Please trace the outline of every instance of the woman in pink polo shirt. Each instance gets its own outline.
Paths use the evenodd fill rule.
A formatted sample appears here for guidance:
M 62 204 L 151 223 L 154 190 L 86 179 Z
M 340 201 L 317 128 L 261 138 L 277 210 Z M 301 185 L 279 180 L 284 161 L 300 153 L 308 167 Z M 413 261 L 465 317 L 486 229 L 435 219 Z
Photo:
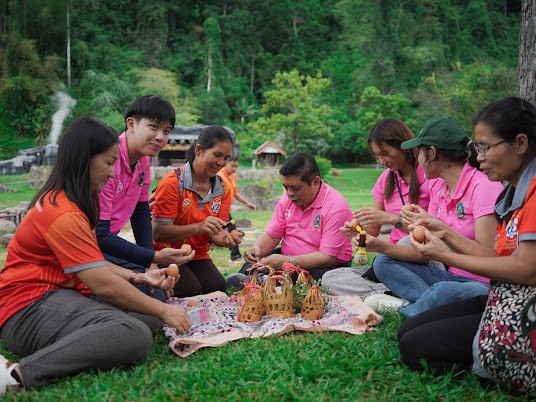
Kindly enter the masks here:
M 402 206 L 406 204 L 412 204 L 419 207 L 424 211 L 428 208 L 429 198 L 428 183 L 424 175 L 424 171 L 418 164 L 416 151 L 412 149 L 402 150 L 401 144 L 415 137 L 411 131 L 400 119 L 385 118 L 379 121 L 371 128 L 367 141 L 369 150 L 379 163 L 387 168 L 378 178 L 372 191 L 373 203 L 372 207 L 357 209 L 353 214 L 360 224 L 370 235 L 377 236 L 380 232 L 381 226 L 385 224 L 392 224 L 393 228 L 390 234 L 390 243 L 395 244 L 403 237 L 408 235 L 402 218 L 401 211 Z M 361 277 L 377 281 L 371 269 L 364 274 L 361 268 L 350 269 L 344 268 L 327 271 L 322 278 L 323 286 L 327 288 L 331 294 L 338 295 L 356 294 L 365 295 L 375 292 L 382 292 L 386 290 L 384 286 L 362 281 Z M 351 239 L 357 235 L 356 226 L 351 222 L 346 222 L 344 226 L 340 229 L 346 237 Z M 365 285 L 361 291 L 361 284 Z
M 504 188 L 500 183 L 490 182 L 486 176 L 469 162 L 477 165 L 474 146 L 463 128 L 450 118 L 439 116 L 429 120 L 416 138 L 401 144 L 402 149 L 418 149 L 418 161 L 428 179 L 438 179 L 430 183 L 430 202 L 427 213 L 442 222 L 444 233 L 444 239 L 452 249 L 460 253 L 477 252 L 483 256 L 493 255 L 494 231 L 496 220 L 493 214 L 495 200 Z M 434 262 L 430 262 L 408 245 L 397 245 L 379 240 L 373 236 L 367 235 L 367 249 L 381 254 L 375 259 L 374 270 L 377 277 L 394 293 L 402 299 L 396 299 L 391 296 L 379 295 L 370 296 L 365 302 L 372 307 L 400 307 L 398 311 L 409 317 L 443 304 L 488 293 L 489 280 L 454 267 L 445 270 Z M 416 218 L 423 213 L 410 213 L 404 215 Z

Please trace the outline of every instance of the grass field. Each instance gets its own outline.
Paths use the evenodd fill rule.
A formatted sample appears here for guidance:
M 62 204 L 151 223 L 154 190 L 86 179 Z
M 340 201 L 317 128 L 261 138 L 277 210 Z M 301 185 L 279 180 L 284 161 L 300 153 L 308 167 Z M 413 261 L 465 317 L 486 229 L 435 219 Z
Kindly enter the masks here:
M 390 401 L 439 400 L 462 401 L 511 401 L 523 399 L 467 373 L 454 373 L 441 377 L 434 377 L 429 372 L 420 373 L 412 372 L 401 363 L 396 338 L 397 329 L 403 319 L 398 313 L 384 314 L 385 321 L 375 331 L 356 336 L 340 333 L 328 333 L 316 335 L 296 333 L 264 339 L 244 339 L 219 348 L 206 348 L 185 359 L 178 358 L 168 350 L 164 336 L 158 333 L 149 357 L 135 367 L 114 369 L 110 372 L 84 373 L 37 391 L 23 391 L 10 399 L 24 401 L 86 400 L 91 401 L 285 401 L 295 400 L 322 401 Z M 353 209 L 371 204 L 370 191 L 380 171 L 373 169 L 341 169 L 343 176 L 330 178 L 329 182 L 344 194 Z M 225 273 L 237 271 L 240 265 L 230 263 L 228 249 L 214 249 L 210 253 Z M 249 212 L 237 213 L 237 218 L 249 218 L 257 229 L 262 229 L 272 214 L 267 211 Z M 247 235 L 242 251 L 253 241 L 255 232 Z M 0 342 L 0 353 L 16 360 Z M 5 201 L 4 194 L 0 194 L 0 203 Z

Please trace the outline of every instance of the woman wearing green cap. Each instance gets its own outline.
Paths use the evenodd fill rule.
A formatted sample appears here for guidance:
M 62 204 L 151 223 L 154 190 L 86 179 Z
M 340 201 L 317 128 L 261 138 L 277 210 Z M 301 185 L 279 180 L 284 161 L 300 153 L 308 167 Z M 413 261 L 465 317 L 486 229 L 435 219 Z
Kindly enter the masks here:
M 430 202 L 428 208 L 428 214 L 433 217 L 437 227 L 441 229 L 444 239 L 453 250 L 462 253 L 476 252 L 483 256 L 493 255 L 494 229 L 496 221 L 493 215 L 494 202 L 504 187 L 499 183 L 489 181 L 486 175 L 470 164 L 470 159 L 476 166 L 476 151 L 465 131 L 458 123 L 448 117 L 440 116 L 430 119 L 416 137 L 401 144 L 402 149 L 417 148 L 418 160 L 429 182 Z M 371 296 L 365 300 L 366 304 L 376 309 L 393 308 L 399 307 L 398 311 L 407 316 L 412 316 L 443 304 L 475 296 L 488 294 L 489 286 L 488 278 L 473 274 L 452 266 L 445 270 L 443 266 L 422 256 L 410 245 L 394 245 L 371 236 L 367 236 L 367 250 L 380 253 L 374 263 L 374 271 L 379 280 L 401 299 L 382 294 Z M 417 219 L 422 213 L 407 212 L 404 217 Z M 355 244 L 359 240 L 354 238 Z
M 509 183 L 497 201 L 495 211 L 498 221 L 496 228 L 496 257 L 483 257 L 472 253 L 452 252 L 433 225 L 427 219 L 416 222 L 427 226 L 425 241 L 421 244 L 412 239 L 413 246 L 425 256 L 441 260 L 450 265 L 455 265 L 475 274 L 490 276 L 492 283 L 490 294 L 445 305 L 418 315 L 405 321 L 400 328 L 398 335 L 400 351 L 403 361 L 413 370 L 422 370 L 425 365 L 438 374 L 449 372 L 456 367 L 466 369 L 472 368 L 477 375 L 500 383 L 516 390 L 532 393 L 536 391 L 536 107 L 521 98 L 510 97 L 494 102 L 480 111 L 473 122 L 480 166 L 490 180 Z

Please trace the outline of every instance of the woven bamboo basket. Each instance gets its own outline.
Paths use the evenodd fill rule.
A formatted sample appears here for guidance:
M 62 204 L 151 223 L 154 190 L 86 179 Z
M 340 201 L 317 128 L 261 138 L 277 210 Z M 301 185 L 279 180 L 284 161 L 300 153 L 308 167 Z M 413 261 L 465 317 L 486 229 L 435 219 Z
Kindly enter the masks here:
M 258 279 L 258 271 L 255 271 L 252 277 L 244 281 L 244 289 L 241 290 L 238 295 L 238 313 L 237 320 L 241 322 L 254 322 L 259 321 L 266 312 L 263 290 Z
M 301 282 L 310 286 L 312 286 L 314 282 L 314 280 L 310 273 L 306 270 L 303 270 L 299 272 L 296 282 Z
M 265 281 L 264 286 L 264 295 L 266 311 L 269 316 L 273 318 L 291 318 L 294 316 L 293 311 L 293 306 L 292 283 L 288 275 L 282 275 L 280 272 L 276 273 L 272 272 Z
M 301 314 L 302 318 L 305 318 L 311 320 L 317 320 L 322 318 L 324 311 L 324 302 L 323 295 L 319 286 L 313 285 L 305 297 L 302 303 L 302 309 Z

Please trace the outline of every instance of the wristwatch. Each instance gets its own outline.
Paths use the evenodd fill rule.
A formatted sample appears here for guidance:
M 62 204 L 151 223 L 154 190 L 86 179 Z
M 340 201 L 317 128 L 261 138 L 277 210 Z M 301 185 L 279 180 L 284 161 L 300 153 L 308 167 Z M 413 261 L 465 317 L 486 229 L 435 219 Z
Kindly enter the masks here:
M 290 264 L 295 265 L 295 261 L 294 256 L 289 256 L 289 260 Z
M 395 228 L 399 229 L 402 228 L 402 220 L 403 220 L 402 216 L 398 216 L 398 218 L 395 224 Z

